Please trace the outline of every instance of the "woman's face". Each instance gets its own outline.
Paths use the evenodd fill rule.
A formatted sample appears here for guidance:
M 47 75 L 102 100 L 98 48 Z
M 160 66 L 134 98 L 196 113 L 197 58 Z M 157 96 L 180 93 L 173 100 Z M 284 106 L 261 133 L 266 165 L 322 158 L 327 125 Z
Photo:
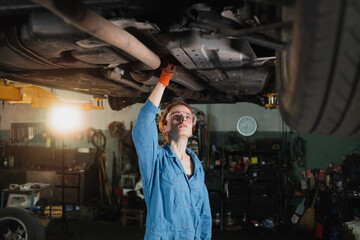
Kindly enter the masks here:
M 167 118 L 167 123 L 165 126 L 165 132 L 167 132 L 169 137 L 169 139 L 177 139 L 181 137 L 189 137 L 192 135 L 193 121 L 193 115 L 190 110 L 186 106 L 182 105 L 175 105 L 169 112 Z

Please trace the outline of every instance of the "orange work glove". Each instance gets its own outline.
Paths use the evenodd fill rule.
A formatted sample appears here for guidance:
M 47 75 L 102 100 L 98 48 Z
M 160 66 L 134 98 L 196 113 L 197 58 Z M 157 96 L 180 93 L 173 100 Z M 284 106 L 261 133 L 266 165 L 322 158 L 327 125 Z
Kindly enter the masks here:
M 159 79 L 158 78 L 158 82 L 162 83 L 163 85 L 168 86 L 171 78 L 174 73 L 176 69 L 175 65 L 169 64 L 167 64 L 167 67 L 162 69 L 162 73 Z

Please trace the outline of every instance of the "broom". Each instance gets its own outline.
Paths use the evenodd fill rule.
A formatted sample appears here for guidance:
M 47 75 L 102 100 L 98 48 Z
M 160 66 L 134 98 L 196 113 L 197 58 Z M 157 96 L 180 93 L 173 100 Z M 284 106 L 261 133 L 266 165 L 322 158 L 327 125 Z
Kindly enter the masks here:
M 308 232 L 312 232 L 314 231 L 315 223 L 315 208 L 314 208 L 317 196 L 319 192 L 319 189 L 317 189 L 313 200 L 311 205 L 305 212 L 300 220 L 299 224 L 297 225 L 297 229 L 300 230 Z

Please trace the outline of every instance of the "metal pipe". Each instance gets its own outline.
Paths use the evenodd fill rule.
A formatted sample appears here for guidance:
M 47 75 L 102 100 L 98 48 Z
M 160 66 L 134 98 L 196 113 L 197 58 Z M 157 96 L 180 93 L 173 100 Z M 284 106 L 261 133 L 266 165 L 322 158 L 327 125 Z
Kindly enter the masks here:
M 292 21 L 289 21 L 285 22 L 280 22 L 268 24 L 250 28 L 239 29 L 235 29 L 229 28 L 225 26 L 221 29 L 219 33 L 213 34 L 202 34 L 201 36 L 208 39 L 226 37 L 230 36 L 239 37 L 245 35 L 247 35 L 261 32 L 266 31 L 272 29 L 284 28 L 292 26 L 293 22 Z
M 95 12 L 85 7 L 82 1 L 66 0 L 56 1 L 58 0 L 30 0 L 45 7 L 60 17 L 66 22 L 73 25 L 81 30 L 90 34 L 126 52 L 135 58 L 146 64 L 148 68 L 147 70 L 152 70 L 156 69 L 160 66 L 161 62 L 159 57 L 131 34 L 110 22 Z
M 191 90 L 196 91 L 201 91 L 205 89 L 207 87 L 202 82 L 196 79 L 195 78 L 180 67 L 177 67 L 177 71 L 174 74 L 172 78 L 172 81 L 180 84 Z
M 189 99 L 199 101 L 208 102 L 211 100 L 209 96 L 197 91 L 193 91 L 188 89 L 182 88 L 181 89 L 170 85 L 167 87 L 176 94 L 176 95 L 185 99 Z
M 146 93 L 150 93 L 151 91 L 152 90 L 148 87 L 144 85 L 139 85 L 136 83 L 132 81 L 126 79 L 122 77 L 122 74 L 120 69 L 116 67 L 114 70 L 115 71 L 109 71 L 105 73 L 105 77 L 114 81 L 128 86 L 142 92 Z
M 266 36 L 258 35 L 252 34 L 254 35 L 249 35 L 239 36 L 239 38 L 250 42 L 251 43 L 266 47 L 277 50 L 283 51 L 288 49 L 289 45 L 288 43 L 277 40 L 271 38 Z
M 201 34 L 201 37 L 207 39 L 218 39 L 226 37 L 241 39 L 248 41 L 255 44 L 273 49 L 280 50 L 286 50 L 288 47 L 288 43 L 280 41 L 259 33 L 259 32 L 271 29 L 282 28 L 291 26 L 293 22 L 289 21 L 285 22 L 274 23 L 257 27 L 252 28 L 238 29 L 240 30 L 226 28 L 226 26 L 222 29 L 221 29 L 219 33 L 208 34 L 208 33 Z M 194 23 L 191 25 L 202 27 L 201 23 Z

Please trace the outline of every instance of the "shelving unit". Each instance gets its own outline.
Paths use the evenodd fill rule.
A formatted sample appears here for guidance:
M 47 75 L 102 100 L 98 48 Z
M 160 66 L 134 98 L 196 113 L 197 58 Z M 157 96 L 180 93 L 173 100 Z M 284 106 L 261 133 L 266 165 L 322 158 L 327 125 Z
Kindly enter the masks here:
M 241 221 L 244 216 L 251 219 L 261 221 L 267 218 L 275 218 L 278 211 L 277 201 L 280 195 L 277 186 L 279 179 L 277 172 L 279 168 L 280 146 L 277 140 L 275 149 L 269 147 L 265 149 L 252 149 L 248 146 L 244 149 L 238 151 L 224 152 L 225 160 L 221 160 L 221 166 L 215 171 L 208 171 L 205 180 L 209 193 L 213 218 L 216 218 L 217 212 L 220 216 L 220 230 L 223 226 L 236 225 L 241 225 Z M 237 167 L 234 162 L 238 165 L 243 164 L 241 167 Z M 230 223 L 228 219 L 232 219 Z

